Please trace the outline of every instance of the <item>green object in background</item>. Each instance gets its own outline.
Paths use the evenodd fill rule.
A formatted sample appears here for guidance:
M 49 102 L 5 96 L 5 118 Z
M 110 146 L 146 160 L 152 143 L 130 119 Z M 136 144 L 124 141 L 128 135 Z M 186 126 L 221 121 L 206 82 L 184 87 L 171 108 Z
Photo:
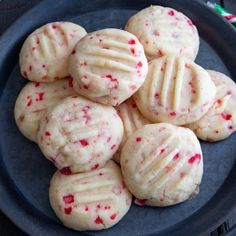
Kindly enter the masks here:
M 207 5 L 212 8 L 218 13 L 222 16 L 228 21 L 235 27 L 236 27 L 236 16 L 232 14 L 227 11 L 222 7 L 219 5 L 215 3 L 209 2 L 207 2 Z

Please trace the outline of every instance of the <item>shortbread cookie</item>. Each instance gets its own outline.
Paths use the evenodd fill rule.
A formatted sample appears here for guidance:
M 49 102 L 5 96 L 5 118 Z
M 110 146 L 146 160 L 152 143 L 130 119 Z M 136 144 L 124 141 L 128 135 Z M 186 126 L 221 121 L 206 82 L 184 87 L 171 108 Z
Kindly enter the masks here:
M 121 167 L 125 182 L 128 188 L 136 198 L 136 203 L 140 205 L 161 206 L 167 206 L 176 204 L 186 200 L 198 193 L 203 171 L 203 164 L 201 147 L 197 138 L 191 130 L 186 128 L 180 127 L 165 123 L 156 124 L 146 125 L 142 128 L 138 130 L 129 137 L 122 150 L 121 159 Z
M 119 163 L 120 159 L 120 153 L 123 145 L 126 141 L 127 139 L 132 133 L 146 124 L 152 123 L 145 118 L 143 116 L 139 111 L 133 99 L 134 98 L 130 98 L 116 108 L 117 111 L 123 122 L 124 128 L 124 133 L 121 145 L 116 153 L 113 157 L 114 160 Z
M 69 69 L 72 76 L 74 78 L 73 83 L 75 91 L 84 96 L 94 101 L 107 105 L 117 106 L 137 91 L 144 82 L 148 69 L 147 60 L 142 46 L 136 37 L 128 32 L 117 29 L 104 29 L 86 35 L 77 45 L 70 58 Z
M 32 81 L 41 82 L 52 82 L 65 77 L 69 76 L 68 69 L 68 57 L 72 52 L 77 42 L 85 35 L 86 35 L 86 31 L 80 26 L 76 24 L 69 22 L 53 22 L 45 25 L 36 30 L 28 36 L 23 45 L 20 54 L 20 64 L 21 74 L 26 78 Z
M 235 82 L 225 75 L 219 72 L 213 71 L 208 71 L 212 79 L 216 86 L 217 91 L 216 93 L 216 97 L 212 106 L 204 116 L 199 120 L 193 123 L 188 125 L 189 128 L 193 130 L 198 137 L 203 140 L 212 142 L 221 140 L 226 138 L 232 134 L 236 129 L 236 86 Z
M 99 230 L 109 228 L 116 224 L 122 219 L 129 209 L 131 205 L 132 196 L 127 189 L 123 181 L 120 169 L 113 161 L 109 161 L 103 168 L 86 173 L 82 173 L 66 176 L 57 171 L 52 178 L 49 192 L 50 202 L 53 209 L 56 214 L 66 227 L 81 231 L 88 230 Z
M 167 54 L 172 53 L 185 56 L 190 59 L 194 60 L 198 52 L 199 46 L 199 37 L 198 32 L 195 26 L 189 18 L 182 13 L 170 8 L 158 6 L 151 6 L 147 8 L 140 11 L 129 19 L 125 28 L 128 31 L 136 35 L 144 47 L 145 52 L 149 60 L 155 58 L 160 57 Z
M 69 79 L 65 79 L 48 84 L 48 83 L 33 82 L 29 82 L 22 90 L 18 96 L 15 105 L 14 113 L 17 126 L 24 136 L 32 141 L 37 142 L 37 133 L 39 129 L 39 124 L 40 120 L 45 113 L 48 108 L 53 106 L 57 104 L 62 99 L 75 93 L 72 87 L 72 81 L 69 77 Z
M 178 125 L 182 125 L 194 122 L 201 118 L 208 110 L 212 104 L 215 96 L 216 90 L 215 86 L 206 70 L 186 58 L 173 55 L 169 55 L 150 61 L 149 64 L 149 71 L 144 84 L 141 88 L 135 95 L 135 101 L 139 109 L 146 118 L 154 122 L 165 122 Z
M 70 96 L 62 101 L 52 109 L 45 114 L 41 121 L 38 136 L 38 144 L 46 158 L 52 161 L 59 170 L 66 174 L 80 172 L 84 172 L 100 168 L 110 159 L 117 150 L 121 142 L 123 135 L 123 125 L 121 120 L 116 111 L 113 107 L 98 104 L 79 96 Z

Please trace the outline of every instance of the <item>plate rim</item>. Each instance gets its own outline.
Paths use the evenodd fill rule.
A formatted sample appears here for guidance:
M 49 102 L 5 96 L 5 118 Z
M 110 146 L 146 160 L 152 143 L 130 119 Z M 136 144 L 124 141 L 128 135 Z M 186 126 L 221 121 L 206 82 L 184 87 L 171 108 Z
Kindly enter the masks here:
M 63 231 L 61 225 L 56 223 L 52 225 L 45 220 L 44 215 L 35 210 L 35 209 L 24 197 L 14 184 L 4 167 L 4 163 L 1 163 L 0 166 L 2 171 L 0 174 L 0 193 L 1 197 L 0 206 L 0 210 L 18 227 L 26 233 L 32 235 L 51 235 L 50 233 L 59 229 Z M 190 220 L 195 220 L 194 224 L 192 224 L 192 228 L 196 229 L 197 235 L 202 235 L 209 232 L 214 229 L 228 217 L 236 208 L 236 202 L 234 198 L 236 194 L 236 183 L 232 186 L 232 180 L 229 185 L 230 179 L 236 179 L 236 172 L 234 173 L 236 167 L 236 163 L 234 163 L 228 176 L 212 198 L 207 201 L 203 206 L 189 217 L 178 223 L 177 223 L 166 230 L 166 228 L 157 235 L 176 235 L 172 233 L 181 225 L 185 227 L 180 230 L 182 236 L 189 234 L 187 225 Z M 21 34 L 20 38 L 18 37 L 9 41 L 9 37 L 17 28 L 21 26 L 21 22 L 33 15 L 37 15 L 40 16 L 43 8 L 48 4 L 53 3 L 53 0 L 44 0 L 36 5 L 20 17 L 4 32 L 0 38 L 0 48 L 6 48 L 3 46 L 8 46 L 7 50 L 0 51 L 0 78 L 8 71 L 8 75 L 12 72 L 11 67 L 3 68 L 10 53 L 15 50 L 16 47 L 15 42 L 23 39 L 25 32 Z M 236 29 L 223 18 L 216 13 L 199 0 L 195 0 L 190 4 L 196 4 L 206 10 L 208 10 L 209 15 L 213 16 L 224 25 L 226 31 L 232 34 L 234 39 L 236 35 Z M 202 214 L 204 214 L 206 218 L 212 219 L 207 224 L 203 224 L 202 219 L 198 220 L 198 216 Z M 0 83 L 1 90 L 0 93 L 0 102 L 5 85 L 1 78 Z M 221 190 L 224 186 L 229 192 L 225 193 L 223 200 Z M 222 215 L 218 220 L 215 211 L 221 212 Z M 37 217 L 38 221 L 32 222 L 31 217 Z M 90 233 L 84 232 L 83 233 L 79 232 L 79 235 L 90 235 Z M 78 234 L 78 232 L 72 231 L 71 235 Z M 132 1 L 127 1 L 126 4 L 132 4 Z M 18 56 L 12 63 L 13 64 L 18 60 Z M 31 22 L 31 26 L 35 27 L 35 23 Z M 2 159 L 1 145 L 0 147 L 0 154 Z M 213 210 L 209 211 L 211 207 L 215 207 Z M 169 0 L 162 4 L 168 4 Z M 15 195 L 20 196 L 16 199 Z M 231 203 L 229 207 L 228 201 Z M 7 202 L 11 204 L 4 204 Z M 45 225 L 47 226 L 45 232 Z M 150 2 L 156 2 L 155 0 Z

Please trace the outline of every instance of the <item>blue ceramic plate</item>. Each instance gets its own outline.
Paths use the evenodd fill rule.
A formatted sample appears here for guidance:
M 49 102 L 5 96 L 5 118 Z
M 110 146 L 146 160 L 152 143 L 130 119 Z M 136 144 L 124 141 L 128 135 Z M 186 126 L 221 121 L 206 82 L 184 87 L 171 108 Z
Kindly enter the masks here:
M 198 28 L 201 38 L 201 47 L 196 62 L 208 69 L 215 69 L 236 78 L 236 33 L 231 26 L 204 5 L 197 1 L 175 0 L 160 1 L 104 0 L 95 1 L 69 0 L 46 0 L 34 8 L 13 24 L 0 40 L 0 132 L 0 208 L 10 219 L 27 233 L 35 236 L 90 235 L 161 235 L 168 236 L 172 235 L 183 236 L 206 234 L 216 228 L 227 217 L 230 212 L 236 208 L 236 167 L 234 163 L 236 155 L 236 134 L 224 141 L 212 144 L 201 142 L 204 155 L 204 174 L 200 194 L 192 200 L 172 207 L 162 208 L 141 207 L 133 205 L 127 215 L 117 225 L 110 229 L 98 232 L 86 232 L 80 233 L 63 227 L 54 214 L 49 204 L 48 195 L 49 181 L 55 169 L 43 156 L 35 144 L 25 139 L 20 133 L 15 125 L 13 113 L 14 104 L 18 94 L 27 81 L 21 77 L 19 70 L 18 59 L 19 50 L 26 36 L 39 26 L 45 23 L 58 20 L 70 21 L 80 24 L 89 32 L 108 27 L 123 28 L 128 18 L 140 9 L 157 4 L 172 7 L 183 12 L 192 19 Z

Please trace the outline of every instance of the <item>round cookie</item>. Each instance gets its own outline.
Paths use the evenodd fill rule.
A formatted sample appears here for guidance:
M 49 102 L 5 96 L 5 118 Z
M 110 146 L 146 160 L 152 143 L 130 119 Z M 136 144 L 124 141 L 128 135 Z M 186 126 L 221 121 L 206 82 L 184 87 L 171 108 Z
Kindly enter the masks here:
M 75 91 L 84 96 L 94 101 L 107 105 L 117 106 L 137 91 L 144 82 L 148 69 L 147 60 L 142 46 L 136 37 L 128 32 L 117 29 L 104 29 L 89 34 L 79 41 L 74 52 L 70 57 L 69 68 L 70 73 L 74 79 L 73 84 Z
M 70 96 L 62 101 L 45 114 L 40 123 L 40 129 L 38 133 L 38 143 L 41 150 L 47 159 L 51 160 L 60 171 L 66 174 L 80 172 L 84 172 L 100 168 L 110 159 L 117 150 L 121 142 L 123 135 L 123 125 L 121 120 L 116 111 L 113 107 L 98 104 L 79 96 Z
M 138 108 L 147 119 L 153 122 L 165 122 L 178 125 L 182 125 L 194 122 L 201 118 L 208 110 L 212 104 L 215 96 L 216 90 L 215 86 L 206 70 L 184 57 L 177 56 L 172 54 L 173 55 L 164 56 L 149 62 L 149 71 L 144 84 L 134 97 Z
M 193 130 L 198 137 L 203 140 L 212 142 L 221 140 L 226 138 L 232 134 L 236 129 L 236 106 L 235 108 L 236 100 L 236 86 L 235 82 L 225 75 L 219 72 L 209 70 L 208 72 L 216 86 L 216 90 L 217 90 L 215 99 L 213 104 L 206 114 L 199 120 L 193 123 L 188 125 L 187 127 Z
M 176 204 L 186 200 L 198 193 L 203 171 L 203 164 L 201 147 L 197 138 L 191 130 L 186 128 L 180 127 L 165 123 L 146 125 L 142 128 L 138 130 L 129 137 L 122 150 L 121 157 L 121 167 L 125 182 L 128 188 L 136 198 L 136 203 L 140 205 L 161 206 L 167 206 Z
M 81 231 L 88 230 L 99 230 L 109 228 L 111 227 L 120 221 L 128 211 L 131 205 L 132 196 L 124 185 L 120 169 L 113 161 L 109 161 L 105 166 L 98 170 L 85 173 L 74 174 L 69 176 L 64 175 L 57 171 L 52 178 L 49 190 L 49 196 L 51 205 L 54 211 L 64 225 L 70 228 Z
M 16 101 L 14 111 L 15 120 L 18 127 L 21 132 L 24 136 L 32 141 L 37 142 L 37 133 L 39 129 L 39 124 L 40 120 L 45 113 L 47 109 L 57 104 L 62 99 L 75 93 L 72 87 L 72 81 L 69 77 L 69 79 L 64 79 L 48 84 L 49 83 L 31 82 L 27 83 L 25 87 L 21 91 Z
M 132 97 L 131 97 L 123 103 L 116 107 L 116 109 L 119 115 L 123 122 L 124 128 L 124 133 L 123 137 L 122 142 L 118 150 L 113 157 L 113 161 L 114 160 L 119 163 L 120 161 L 120 153 L 123 146 L 127 139 L 132 133 L 146 124 L 147 124 L 151 123 L 145 118 L 143 116 L 138 109 Z
M 198 52 L 199 46 L 199 37 L 198 32 L 191 20 L 182 13 L 170 8 L 158 6 L 151 6 L 140 11 L 129 19 L 125 28 L 129 32 L 133 33 L 139 39 L 143 46 L 147 57 L 150 60 L 171 53 L 184 56 L 192 60 L 194 60 Z
M 72 52 L 77 42 L 85 35 L 86 35 L 86 31 L 80 26 L 76 24 L 69 22 L 55 22 L 44 25 L 36 30 L 28 36 L 23 45 L 20 54 L 20 68 L 22 76 L 32 81 L 41 82 L 52 82 L 65 77 L 69 76 L 68 67 L 68 60 L 69 56 Z

